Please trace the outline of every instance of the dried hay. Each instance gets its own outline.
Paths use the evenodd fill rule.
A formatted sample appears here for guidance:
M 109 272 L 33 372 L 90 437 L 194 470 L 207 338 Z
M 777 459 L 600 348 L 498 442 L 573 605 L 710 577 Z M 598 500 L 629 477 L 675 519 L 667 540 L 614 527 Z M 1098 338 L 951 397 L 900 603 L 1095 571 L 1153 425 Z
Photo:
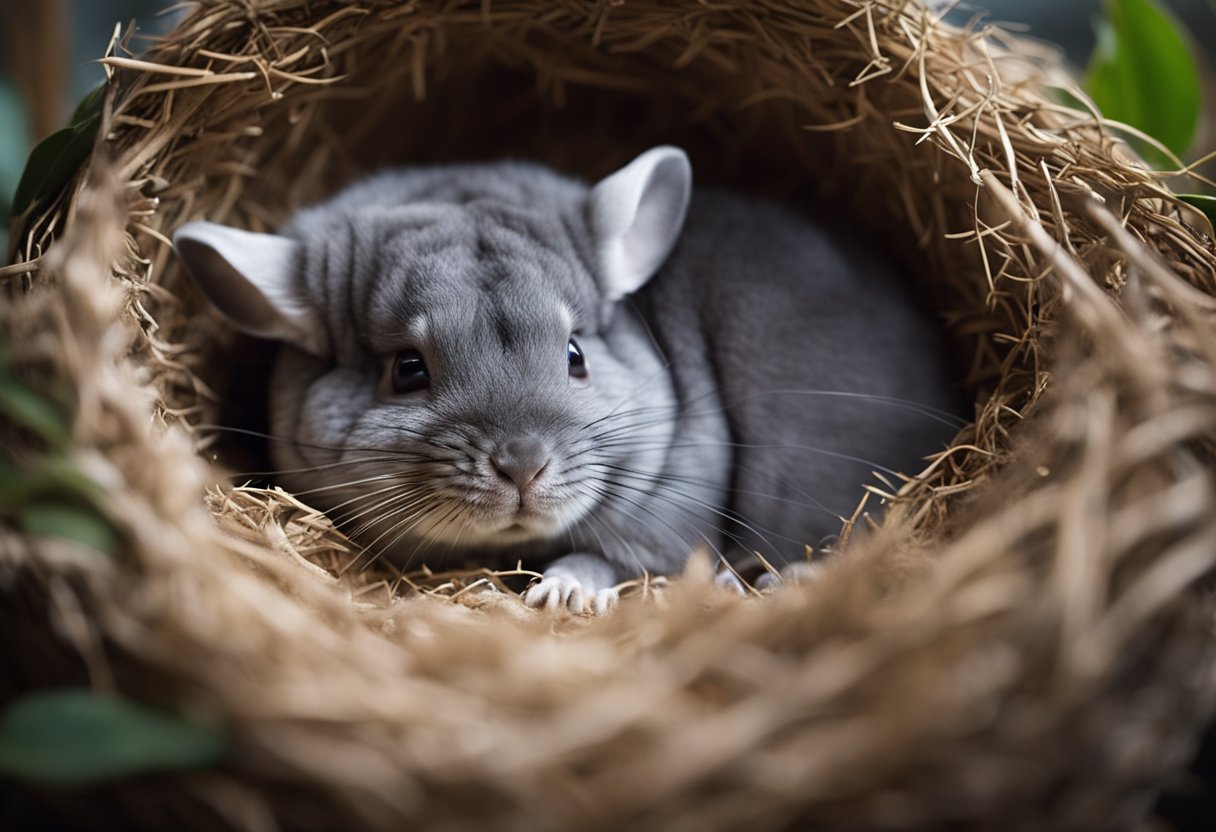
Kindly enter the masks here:
M 121 535 L 121 556 L 106 559 L 57 539 L 0 531 L 0 614 L 13 680 L 0 694 L 80 682 L 224 723 L 233 751 L 217 769 L 127 782 L 61 802 L 78 820 L 143 828 L 506 829 L 944 828 L 1095 829 L 1138 825 L 1162 781 L 1185 761 L 1216 692 L 1210 606 L 1202 584 L 1216 560 L 1216 501 L 1210 460 L 1216 428 L 1216 258 L 1208 230 L 1124 152 L 1097 118 L 1060 107 L 1046 89 L 1057 73 L 1030 45 L 997 32 L 958 30 L 916 3 L 807 0 L 798 3 L 368 2 L 206 2 L 139 58 L 109 55 L 113 90 L 102 140 L 85 175 L 16 231 L 3 314 L 13 366 L 33 387 L 71 390 L 73 460 L 107 490 L 106 510 Z M 646 584 L 608 620 L 553 618 L 526 610 L 496 575 L 336 576 L 350 547 L 323 518 L 280 491 L 221 487 L 197 454 L 219 412 L 234 346 L 184 282 L 164 238 L 185 219 L 203 217 L 263 230 L 361 171 L 383 163 L 524 154 L 594 177 L 660 140 L 688 146 L 699 176 L 801 200 L 830 200 L 913 265 L 967 357 L 976 420 L 918 480 L 901 486 L 882 526 L 841 556 L 819 582 L 744 601 L 713 590 L 695 575 L 656 593 Z M 18 455 L 30 439 L 5 428 L 2 447 Z

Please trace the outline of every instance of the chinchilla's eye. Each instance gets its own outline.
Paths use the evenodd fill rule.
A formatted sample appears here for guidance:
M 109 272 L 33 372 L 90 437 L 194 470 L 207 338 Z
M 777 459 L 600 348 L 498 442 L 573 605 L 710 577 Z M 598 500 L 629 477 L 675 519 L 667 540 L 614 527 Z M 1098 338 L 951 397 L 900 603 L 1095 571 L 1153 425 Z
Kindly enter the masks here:
M 416 392 L 427 388 L 430 384 L 429 374 L 424 360 L 420 352 L 415 349 L 405 349 L 398 352 L 393 360 L 392 375 L 392 384 L 394 393 L 405 394 Z
M 587 378 L 588 374 L 585 358 L 580 348 L 575 340 L 572 338 L 568 341 L 567 350 L 567 354 L 569 371 L 569 375 L 574 378 L 582 379 Z

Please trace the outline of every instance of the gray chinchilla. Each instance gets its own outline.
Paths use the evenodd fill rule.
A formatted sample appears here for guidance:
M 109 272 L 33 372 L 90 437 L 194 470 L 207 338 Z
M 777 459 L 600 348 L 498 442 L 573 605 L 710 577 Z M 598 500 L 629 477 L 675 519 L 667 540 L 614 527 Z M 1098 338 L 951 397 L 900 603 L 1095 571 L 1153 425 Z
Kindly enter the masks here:
M 177 253 L 205 295 L 243 331 L 283 341 L 271 389 L 272 458 L 282 484 L 326 511 L 373 554 L 387 554 L 403 564 L 419 557 L 541 562 L 545 577 L 526 592 L 527 603 L 601 612 L 615 603 L 617 582 L 640 574 L 677 572 L 698 546 L 724 555 L 755 550 L 777 565 L 804 559 L 805 545 L 838 531 L 875 472 L 918 471 L 920 457 L 942 450 L 959 422 L 943 332 L 913 303 L 906 280 L 882 260 L 775 204 L 705 189 L 692 196 L 690 163 L 679 148 L 658 146 L 592 187 L 535 164 L 508 162 L 399 170 L 378 174 L 297 215 L 279 234 L 258 234 L 204 222 L 186 223 L 173 238 Z

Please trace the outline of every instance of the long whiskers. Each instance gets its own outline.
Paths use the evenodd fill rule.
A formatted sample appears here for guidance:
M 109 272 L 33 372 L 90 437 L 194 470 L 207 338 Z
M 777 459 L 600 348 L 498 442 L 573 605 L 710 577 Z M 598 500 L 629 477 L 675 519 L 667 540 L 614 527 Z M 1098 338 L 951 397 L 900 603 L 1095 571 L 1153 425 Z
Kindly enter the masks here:
M 852 399 L 900 408 L 932 420 L 956 430 L 963 428 L 968 422 L 954 414 L 916 401 L 889 396 L 836 390 L 812 389 L 778 389 L 758 392 L 726 402 L 713 402 L 708 409 L 698 409 L 694 406 L 714 396 L 718 391 L 711 390 L 682 402 L 636 408 L 629 410 L 619 410 L 619 405 L 608 414 L 584 425 L 583 429 L 587 430 L 598 425 L 636 417 L 649 415 L 650 419 L 646 421 L 639 420 L 619 426 L 617 430 L 627 430 L 669 423 L 671 416 L 696 417 L 718 414 L 751 401 L 772 396 L 786 395 L 832 397 Z M 612 431 L 603 431 L 594 434 L 592 438 L 602 438 Z
M 245 471 L 228 474 L 228 479 L 234 479 L 263 476 L 267 477 L 288 474 L 305 474 L 336 469 L 348 466 L 362 465 L 380 462 L 401 462 L 401 456 L 383 454 L 378 456 L 371 456 L 340 460 L 335 462 L 296 468 L 286 468 L 257 471 Z
M 619 469 L 617 478 L 606 482 L 607 492 L 618 499 L 623 496 L 613 489 L 626 489 L 651 500 L 656 500 L 677 510 L 696 516 L 693 506 L 720 519 L 736 524 L 752 534 L 774 553 L 782 551 L 773 542 L 772 537 L 797 545 L 804 545 L 805 541 L 793 539 L 751 521 L 738 512 L 720 507 L 683 492 L 649 489 L 637 484 L 636 480 L 649 481 L 648 475 L 634 472 L 628 469 Z M 716 523 L 718 530 L 746 549 L 744 541 L 730 531 L 729 527 L 721 523 Z M 844 518 L 821 505 L 815 506 L 843 522 Z M 632 505 L 641 508 L 635 501 L 630 501 Z
M 424 502 L 423 508 L 393 524 L 365 547 L 365 553 L 372 553 L 372 557 L 360 569 L 365 570 L 387 552 L 392 551 L 402 538 L 423 522 L 432 511 L 426 507 Z M 460 513 L 461 507 L 457 502 L 449 505 L 448 511 L 432 523 L 437 527 L 432 530 L 440 533 L 447 526 L 448 522 Z M 410 554 L 405 563 L 407 569 L 414 560 L 423 556 L 435 542 L 436 537 L 433 535 L 422 541 L 423 546 L 415 548 Z M 378 552 L 375 547 L 383 538 L 397 532 Z
M 677 540 L 686 541 L 690 535 L 677 529 L 669 522 L 643 503 L 616 490 L 607 482 L 600 482 L 586 487 L 588 491 L 602 500 L 615 499 L 625 503 L 646 515 L 674 535 Z M 722 558 L 722 553 L 714 542 L 691 521 L 690 528 L 694 536 L 700 537 L 718 557 Z M 646 564 L 642 563 L 632 546 L 626 543 L 628 551 L 640 572 L 648 571 Z M 624 541 L 620 533 L 598 516 L 591 514 L 587 518 L 596 520 L 606 529 L 611 531 Z
M 404 456 L 418 452 L 399 450 L 380 447 L 364 447 L 352 445 L 329 445 L 307 442 L 294 437 L 285 437 L 254 430 L 211 424 L 200 424 L 195 426 L 198 430 L 221 432 L 247 436 L 275 442 L 287 443 L 297 447 L 323 451 L 346 452 L 353 451 L 373 453 L 386 453 L 398 456 Z M 397 434 L 426 444 L 432 447 L 438 447 L 453 451 L 463 455 L 464 449 L 403 426 L 394 426 L 394 430 Z
M 418 500 L 397 508 L 385 516 L 375 518 L 365 530 L 373 528 L 380 523 L 397 518 L 373 540 L 363 546 L 363 551 L 342 570 L 344 573 L 357 564 L 365 557 L 371 555 L 359 571 L 364 571 L 383 555 L 403 536 L 424 519 L 428 512 L 426 505 L 430 498 L 430 495 L 424 495 Z M 386 537 L 399 531 L 401 531 L 389 543 L 377 550 L 377 544 Z
M 389 495 L 359 509 L 348 512 L 335 521 L 335 526 L 339 528 L 350 526 L 362 518 L 371 517 L 358 526 L 348 530 L 349 536 L 356 538 L 390 517 L 394 514 L 409 510 L 426 500 L 425 487 L 405 487 L 395 486 L 367 495 L 374 496 L 385 492 Z M 360 497 L 346 502 L 353 502 L 364 499 Z M 391 512 L 387 515 L 381 514 L 386 511 Z

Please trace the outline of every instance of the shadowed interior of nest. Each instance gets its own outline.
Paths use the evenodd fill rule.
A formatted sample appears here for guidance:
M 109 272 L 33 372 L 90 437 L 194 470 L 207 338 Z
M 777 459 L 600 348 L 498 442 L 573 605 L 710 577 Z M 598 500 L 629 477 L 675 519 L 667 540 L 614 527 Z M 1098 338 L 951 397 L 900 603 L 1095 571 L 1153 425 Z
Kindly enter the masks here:
M 127 189 L 133 249 L 116 266 L 139 337 L 116 341 L 99 282 L 113 257 L 73 257 L 90 228 L 119 219 L 69 192 L 17 234 L 21 256 L 34 261 L 67 224 L 44 263 L 72 303 L 36 291 L 15 322 L 14 355 L 56 368 L 100 417 L 76 422 L 76 441 L 120 481 L 112 507 L 131 544 L 120 560 L 79 559 L 37 542 L 2 553 L 22 580 L 0 613 L 21 618 L 118 691 L 223 715 L 236 751 L 221 770 L 172 779 L 167 791 L 130 790 L 131 815 L 186 817 L 183 800 L 240 828 L 273 829 L 269 817 L 311 828 L 575 828 L 1108 828 L 1138 820 L 1159 777 L 1179 765 L 1212 699 L 1210 612 L 1192 591 L 1213 563 L 1216 516 L 1210 472 L 1196 462 L 1216 423 L 1213 250 L 1144 170 L 1120 155 L 1096 120 L 1054 105 L 1025 53 L 940 24 L 918 4 L 818 0 L 724 4 L 543 2 L 355 4 L 273 0 L 204 3 L 140 64 L 111 60 L 119 89 L 105 147 Z M 211 492 L 209 504 L 224 533 L 196 515 L 204 481 L 179 430 L 154 433 L 133 379 L 153 384 L 167 422 L 212 421 L 235 350 L 173 263 L 165 235 L 198 217 L 261 229 L 379 164 L 524 154 L 594 177 L 660 140 L 688 146 L 698 178 L 830 207 L 906 261 L 959 341 L 978 414 L 946 460 L 890 514 L 901 532 L 921 531 L 921 546 L 878 534 L 813 585 L 789 587 L 756 604 L 728 597 L 696 579 L 603 620 L 553 620 L 523 609 L 517 597 L 487 591 L 370 603 L 290 555 L 323 561 L 343 546 L 317 515 L 265 490 Z M 116 383 L 105 368 L 132 357 L 140 372 Z M 960 510 L 959 495 L 987 491 L 986 511 Z M 52 664 L 30 653 L 22 670 L 43 681 Z M 1067 320 L 1066 337 L 1058 350 L 1050 322 Z M 1034 430 L 1034 447 L 1010 438 Z

